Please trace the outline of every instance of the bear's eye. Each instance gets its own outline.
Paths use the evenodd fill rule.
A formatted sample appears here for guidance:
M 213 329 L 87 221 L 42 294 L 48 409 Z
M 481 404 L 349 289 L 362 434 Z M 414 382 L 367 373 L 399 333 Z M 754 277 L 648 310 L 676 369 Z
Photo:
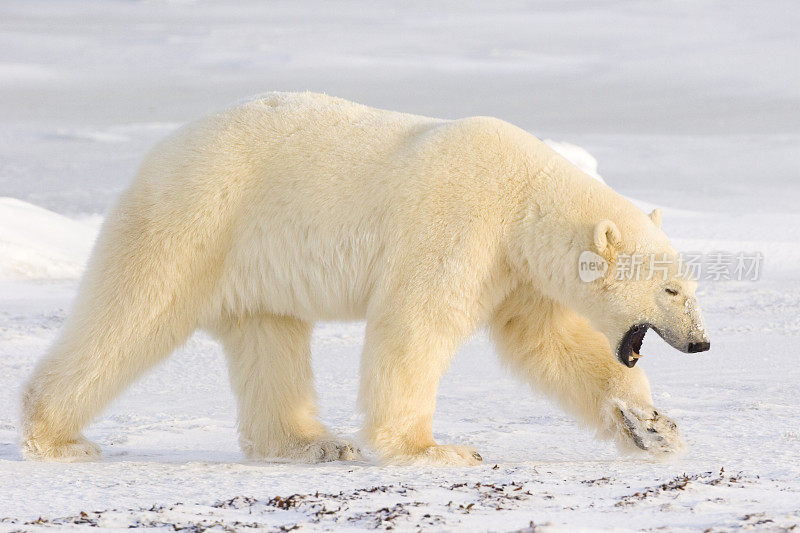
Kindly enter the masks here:
M 670 288 L 666 288 L 665 291 L 668 294 L 674 296 L 678 294 L 678 291 L 674 289 Z

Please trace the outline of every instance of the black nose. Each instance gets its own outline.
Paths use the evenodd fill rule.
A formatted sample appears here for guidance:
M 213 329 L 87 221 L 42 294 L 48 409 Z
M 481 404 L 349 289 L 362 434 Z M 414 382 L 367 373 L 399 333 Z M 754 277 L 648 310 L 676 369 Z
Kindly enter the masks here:
M 710 349 L 710 342 L 695 342 L 689 343 L 688 348 L 688 353 L 695 353 L 707 351 Z

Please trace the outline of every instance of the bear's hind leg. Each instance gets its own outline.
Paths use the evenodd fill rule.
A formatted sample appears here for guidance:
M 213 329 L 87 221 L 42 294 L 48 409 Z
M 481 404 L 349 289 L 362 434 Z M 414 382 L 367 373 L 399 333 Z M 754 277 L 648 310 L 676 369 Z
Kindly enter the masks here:
M 243 452 L 250 458 L 280 458 L 309 463 L 343 460 L 354 460 L 360 458 L 360 451 L 350 444 L 333 437 L 317 419 L 316 395 L 313 385 L 310 346 L 312 325 L 296 318 L 263 314 L 257 315 L 234 316 L 223 320 L 216 330 L 225 347 L 232 386 L 237 399 L 239 441 Z
M 496 311 L 491 320 L 491 328 L 498 345 L 499 355 L 519 376 L 556 398 L 565 409 L 574 415 L 582 422 L 595 428 L 601 437 L 613 439 L 623 451 L 643 450 L 654 455 L 664 455 L 679 451 L 685 446 L 675 423 L 654 409 L 647 377 L 640 367 L 627 368 L 617 361 L 604 336 L 592 328 L 587 321 L 555 302 L 538 294 L 531 288 L 523 288 L 510 295 Z
M 97 457 L 100 450 L 81 435 L 81 431 L 127 386 L 166 357 L 192 333 L 217 279 L 222 250 L 217 242 L 226 218 L 208 216 L 205 224 L 198 223 L 204 218 L 195 215 L 204 206 L 189 208 L 180 199 L 158 196 L 156 202 L 141 186 L 150 182 L 142 177 L 122 197 L 103 225 L 72 311 L 59 338 L 36 368 L 22 396 L 22 446 L 24 455 L 30 458 L 48 460 L 84 460 Z
M 78 302 L 60 337 L 36 368 L 25 389 L 22 400 L 22 454 L 30 459 L 57 461 L 77 461 L 97 459 L 101 450 L 81 434 L 82 429 L 88 424 L 125 388 L 150 368 L 168 356 L 176 346 L 185 341 L 194 328 L 192 315 L 186 306 L 181 306 L 168 294 L 153 295 L 146 284 L 137 284 L 134 280 L 102 275 L 97 271 L 89 273 Z M 117 283 L 113 291 L 107 292 L 102 289 L 112 282 Z M 139 298 L 148 303 L 144 309 L 135 303 Z
M 177 328 L 171 331 L 168 325 L 150 327 L 142 326 L 141 333 L 133 323 L 130 330 L 116 331 L 111 326 L 105 331 L 71 325 L 37 368 L 23 393 L 22 452 L 27 459 L 68 462 L 93 460 L 101 457 L 100 448 L 83 436 L 81 432 L 118 394 L 150 368 L 168 356 L 177 345 L 185 341 L 190 330 Z M 99 328 L 105 328 L 105 324 L 98 324 Z

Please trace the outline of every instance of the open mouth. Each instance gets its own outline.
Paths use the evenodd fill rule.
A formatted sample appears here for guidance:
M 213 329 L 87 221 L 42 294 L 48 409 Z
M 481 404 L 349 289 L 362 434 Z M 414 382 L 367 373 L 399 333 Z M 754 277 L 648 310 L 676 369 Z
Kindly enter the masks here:
M 631 327 L 624 336 L 617 351 L 617 355 L 620 362 L 629 368 L 633 368 L 641 356 L 640 352 L 644 337 L 650 326 L 646 324 L 639 324 Z

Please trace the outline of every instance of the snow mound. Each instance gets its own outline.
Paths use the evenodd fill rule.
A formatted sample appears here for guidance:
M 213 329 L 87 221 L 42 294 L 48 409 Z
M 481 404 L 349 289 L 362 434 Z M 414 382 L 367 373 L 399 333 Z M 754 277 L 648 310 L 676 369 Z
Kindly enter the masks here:
M 5 280 L 32 279 L 75 279 L 81 276 L 99 228 L 98 218 L 92 218 L 85 221 L 77 221 L 45 209 L 14 198 L 0 197 L 0 279 Z
M 567 142 L 555 141 L 551 139 L 544 139 L 543 142 L 563 157 L 567 159 L 582 171 L 602 183 L 606 183 L 598 173 L 598 164 L 596 159 L 591 154 L 581 147 Z

